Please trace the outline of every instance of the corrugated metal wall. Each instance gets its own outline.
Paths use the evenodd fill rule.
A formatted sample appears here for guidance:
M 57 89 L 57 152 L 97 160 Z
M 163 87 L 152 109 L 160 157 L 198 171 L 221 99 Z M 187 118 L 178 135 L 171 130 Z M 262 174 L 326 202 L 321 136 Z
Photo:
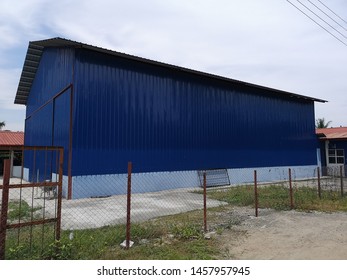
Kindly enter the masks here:
M 276 96 L 263 89 L 253 88 L 175 70 L 80 49 L 61 49 L 49 48 L 44 51 L 28 100 L 25 140 L 25 145 L 57 145 L 65 147 L 64 162 L 64 174 L 67 174 L 69 142 L 70 104 L 71 88 L 66 87 L 74 82 L 72 158 L 72 176 L 95 174 L 126 173 L 127 162 L 132 160 L 135 172 L 193 170 L 211 168 L 233 168 L 275 166 L 316 165 L 316 153 L 317 143 L 314 126 L 314 101 Z M 53 99 L 62 89 L 66 89 L 62 94 Z
M 314 127 L 314 102 L 275 96 L 264 90 L 238 85 L 233 85 L 224 81 L 205 78 L 170 69 L 78 49 L 76 55 L 74 103 L 73 160 L 72 175 L 126 173 L 127 161 L 133 161 L 135 172 L 190 170 L 221 167 L 228 168 L 275 166 L 309 165 L 316 164 L 316 153 L 317 143 Z
M 72 83 L 73 75 L 74 50 L 66 48 L 58 49 L 47 48 L 43 54 L 28 99 L 25 124 L 25 146 L 64 146 L 64 174 L 67 174 L 68 162 L 69 133 L 70 111 L 70 97 L 71 89 L 67 87 Z M 43 178 L 41 175 L 45 173 L 50 174 L 48 168 L 55 170 L 55 161 L 53 157 L 47 159 L 43 152 L 35 154 L 35 160 L 33 152 L 26 152 L 25 157 L 25 166 L 33 168 L 35 161 L 35 170 L 31 170 L 28 177 L 33 181 L 51 178 Z M 38 173 L 41 178 L 36 178 Z
M 26 117 L 29 117 L 33 112 L 39 108 L 67 86 L 72 83 L 73 73 L 74 49 L 68 48 L 46 48 L 43 53 L 41 59 L 37 72 L 28 97 L 27 106 Z

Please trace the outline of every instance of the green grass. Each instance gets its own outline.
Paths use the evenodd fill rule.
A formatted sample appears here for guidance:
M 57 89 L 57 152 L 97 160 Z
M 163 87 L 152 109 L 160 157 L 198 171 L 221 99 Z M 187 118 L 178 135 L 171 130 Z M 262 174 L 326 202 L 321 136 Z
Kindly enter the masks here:
M 232 205 L 239 206 L 245 206 L 254 205 L 254 191 L 253 187 L 249 186 L 236 186 L 236 187 L 225 189 L 208 191 L 207 196 L 210 198 L 226 202 Z M 199 192 L 202 193 L 202 191 Z
M 94 260 L 103 259 L 141 259 L 145 260 L 156 259 L 164 260 L 177 259 L 213 259 L 218 253 L 216 244 L 216 240 L 205 240 L 203 236 L 201 221 L 202 221 L 201 211 L 193 211 L 188 213 L 165 217 L 137 224 L 132 224 L 131 229 L 131 240 L 136 242 L 130 250 L 126 250 L 119 245 L 125 240 L 126 233 L 124 225 L 114 226 L 109 226 L 95 229 L 73 230 L 73 239 L 70 240 L 70 230 L 62 231 L 61 238 L 59 242 L 54 241 L 54 229 L 53 225 L 39 226 L 21 229 L 18 240 L 17 230 L 9 230 L 7 235 L 6 254 L 6 259 L 66 259 L 70 260 L 79 259 L 90 259 Z M 41 236 L 44 231 L 44 238 Z
M 306 211 L 313 210 L 326 212 L 339 211 L 347 211 L 347 196 L 341 197 L 340 191 L 322 191 L 320 199 L 317 190 L 309 187 L 293 188 L 293 200 L 295 209 Z M 258 187 L 258 198 L 259 208 L 270 208 L 278 210 L 290 210 L 290 200 L 289 189 L 281 185 L 270 185 L 268 186 L 264 186 Z M 208 197 L 211 198 L 223 201 L 235 206 L 255 206 L 255 198 L 253 186 L 238 186 L 223 190 L 216 190 L 208 192 Z
M 36 211 L 41 209 L 41 207 L 31 207 L 26 201 L 22 200 L 13 200 L 9 202 L 8 207 L 8 220 L 10 221 L 23 220 L 28 220 L 32 218 L 34 219 L 38 218 L 38 214 L 35 214 Z
M 83 259 L 90 259 L 94 260 L 103 259 L 146 260 L 156 259 L 161 260 L 186 260 L 221 259 L 221 246 L 218 242 L 218 238 L 206 240 L 203 233 L 203 210 L 197 210 L 170 216 L 167 216 L 131 225 L 131 240 L 135 242 L 130 250 L 123 249 L 120 245 L 126 237 L 125 225 L 109 226 L 95 229 L 73 230 L 73 239 L 70 239 L 70 230 L 62 231 L 60 242 L 54 240 L 55 229 L 53 225 L 41 225 L 21 229 L 18 236 L 18 229 L 7 230 L 6 259 L 66 259 L 70 260 Z M 208 197 L 229 203 L 227 205 L 208 209 L 207 215 L 208 227 L 220 234 L 226 229 L 230 229 L 241 222 L 232 214 L 234 206 L 247 206 L 254 207 L 254 190 L 252 186 L 239 186 L 221 190 L 208 190 Z M 323 191 L 320 199 L 315 189 L 304 187 L 293 189 L 295 209 L 305 211 L 313 210 L 330 212 L 335 211 L 347 211 L 347 197 L 341 197 L 339 192 Z M 283 185 L 270 185 L 268 186 L 259 186 L 259 208 L 271 208 L 279 210 L 290 210 L 289 190 Z M 10 206 L 9 219 L 29 219 L 35 210 L 24 204 L 20 206 L 15 202 Z
M 34 225 L 36 226 L 11 229 L 7 230 L 6 241 L 6 251 L 5 253 L 6 259 L 44 259 L 45 252 L 50 251 L 50 246 L 54 243 L 55 237 L 55 230 L 54 226 L 50 225 Z
M 311 210 L 327 212 L 347 211 L 347 196 L 341 197 L 341 193 L 338 191 L 322 191 L 320 200 L 316 191 L 309 188 L 300 188 L 294 192 L 294 200 L 295 208 L 302 210 Z

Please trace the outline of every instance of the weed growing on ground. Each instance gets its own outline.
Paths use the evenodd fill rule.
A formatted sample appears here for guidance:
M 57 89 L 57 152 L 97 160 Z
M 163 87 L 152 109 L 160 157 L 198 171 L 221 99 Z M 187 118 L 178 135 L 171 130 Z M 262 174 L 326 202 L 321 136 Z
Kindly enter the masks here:
M 8 207 L 8 219 L 9 221 L 20 220 L 24 220 L 33 218 L 34 219 L 38 218 L 38 215 L 33 215 L 36 211 L 41 209 L 43 207 L 30 207 L 30 205 L 24 200 L 13 200 L 9 202 Z
M 319 198 L 317 190 L 309 187 L 299 187 L 293 189 L 294 209 L 306 211 L 313 210 L 326 212 L 337 211 L 347 211 L 347 196 L 342 197 L 339 191 L 325 190 L 321 192 L 321 198 Z M 270 208 L 278 210 L 290 210 L 290 199 L 289 190 L 286 186 L 280 185 L 268 185 L 258 187 L 258 198 L 259 208 Z M 221 190 L 208 191 L 208 198 L 217 199 L 228 203 L 235 206 L 254 206 L 255 202 L 254 195 L 254 189 L 250 186 L 239 186 Z
M 220 257 L 222 253 L 219 248 L 218 238 L 205 239 L 203 229 L 203 210 L 197 210 L 175 215 L 162 217 L 148 221 L 131 225 L 131 240 L 135 242 L 131 250 L 126 250 L 119 245 L 124 241 L 126 233 L 125 225 L 108 226 L 94 229 L 73 230 L 73 238 L 70 230 L 62 231 L 60 241 L 54 241 L 55 231 L 54 225 L 43 225 L 20 229 L 15 229 L 7 231 L 6 254 L 7 259 L 99 259 L 129 259 L 134 260 L 141 259 L 145 260 L 156 259 L 164 260 L 175 259 L 189 260 L 196 259 L 212 259 Z M 252 186 L 239 186 L 221 190 L 208 190 L 208 197 L 228 203 L 228 205 L 208 209 L 207 216 L 209 230 L 213 230 L 218 234 L 222 234 L 225 229 L 231 230 L 235 226 L 243 222 L 233 215 L 233 206 L 254 206 L 254 190 Z M 316 190 L 308 187 L 294 188 L 294 201 L 295 209 L 306 211 L 347 211 L 347 197 L 341 197 L 337 192 L 323 191 L 320 200 Z M 271 208 L 279 210 L 286 210 L 290 209 L 289 189 L 281 185 L 270 185 L 268 186 L 259 186 L 259 208 Z M 10 208 L 10 219 L 24 219 L 30 217 L 35 210 L 24 204 L 19 207 L 18 203 L 13 203 Z M 224 253 L 230 258 L 230 252 Z

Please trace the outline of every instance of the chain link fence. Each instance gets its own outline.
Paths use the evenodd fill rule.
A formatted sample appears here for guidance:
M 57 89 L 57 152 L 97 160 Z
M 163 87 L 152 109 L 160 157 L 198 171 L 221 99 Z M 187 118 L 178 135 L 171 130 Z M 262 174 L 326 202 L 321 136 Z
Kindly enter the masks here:
M 261 175 L 258 178 L 258 191 L 257 195 L 258 203 L 255 204 L 256 209 L 263 208 L 274 208 L 280 210 L 300 209 L 301 210 L 320 210 L 322 202 L 327 200 L 333 203 L 335 201 L 344 199 L 346 190 L 346 166 L 339 166 L 333 168 L 329 167 L 303 168 L 288 168 L 287 172 L 282 170 L 280 180 L 271 182 L 264 182 Z M 325 210 L 330 211 L 335 209 L 327 209 Z
M 61 229 L 61 200 L 56 199 L 61 195 L 62 177 L 63 149 L 56 147 L 12 147 L 15 149 L 5 157 L 4 162 L 3 176 L 0 182 L 0 202 L 1 206 L 0 217 L 0 259 L 17 259 L 46 258 L 54 250 L 52 245 L 55 241 L 60 239 Z M 24 163 L 31 162 L 36 168 L 30 172 Z
M 80 198 L 76 199 L 63 198 L 61 212 L 61 233 L 59 241 L 51 242 L 43 253 L 34 257 L 13 253 L 26 248 L 16 246 L 16 242 L 8 241 L 7 255 L 11 258 L 46 258 L 79 259 L 122 258 L 125 250 L 145 246 L 149 252 L 155 247 L 173 243 L 178 240 L 205 239 L 240 224 L 251 216 L 262 216 L 262 209 L 271 208 L 282 210 L 298 209 L 315 210 L 319 201 L 325 199 L 333 201 L 343 198 L 346 192 L 346 165 L 333 170 L 315 167 L 301 168 L 215 169 L 211 170 L 149 173 L 132 173 L 132 166 L 129 162 L 128 174 L 88 176 L 75 181 L 72 190 L 79 193 Z M 35 216 L 54 217 L 57 210 L 57 194 L 52 188 L 36 187 L 21 194 L 30 200 L 28 213 Z M 54 232 L 45 233 L 49 227 L 40 227 L 45 236 L 53 236 Z M 88 190 L 84 196 L 83 185 L 88 185 Z M 18 179 L 13 178 L 10 180 L 24 180 L 23 175 Z M 92 189 L 95 195 L 90 195 Z

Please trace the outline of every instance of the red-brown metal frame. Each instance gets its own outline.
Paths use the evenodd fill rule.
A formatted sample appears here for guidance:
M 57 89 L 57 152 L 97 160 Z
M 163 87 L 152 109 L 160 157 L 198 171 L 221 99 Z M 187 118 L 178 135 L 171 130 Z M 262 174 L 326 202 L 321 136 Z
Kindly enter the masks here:
M 8 204 L 9 196 L 9 192 L 10 170 L 10 160 L 5 158 L 4 163 L 3 185 L 2 192 L 2 202 L 1 206 L 0 227 L 0 260 L 6 259 L 5 258 L 5 246 L 6 240 L 7 222 Z
M 318 194 L 320 200 L 321 198 L 321 178 L 320 171 L 320 167 L 317 167 L 317 171 L 318 187 Z
M 59 173 L 58 182 L 49 182 L 33 183 L 17 184 L 9 185 L 10 177 L 10 160 L 6 159 L 4 161 L 4 166 L 3 185 L 0 185 L 0 190 L 2 190 L 2 200 L 0 222 L 0 260 L 5 258 L 5 253 L 6 233 L 7 229 L 18 228 L 29 226 L 45 224 L 50 223 L 56 223 L 55 239 L 60 241 L 61 229 L 61 221 L 62 199 L 62 192 L 63 170 L 63 159 L 64 153 L 62 147 L 57 147 L 37 146 L 33 147 L 27 146 L 13 146 L 9 147 L 0 147 L 0 150 L 21 150 L 24 158 L 24 151 L 33 150 L 35 153 L 37 150 L 54 151 L 59 151 Z M 9 189 L 22 188 L 45 187 L 48 186 L 58 186 L 58 198 L 56 218 L 38 220 L 27 222 L 22 222 L 15 224 L 7 224 L 7 218 L 9 195 Z M 21 182 L 23 179 L 23 164 L 22 165 Z M 25 159 L 22 159 L 22 163 L 23 163 Z
M 67 199 L 72 199 L 72 151 L 73 145 L 72 147 L 73 135 L 73 84 L 71 84 L 70 87 L 70 113 L 69 132 L 69 145 L 68 164 L 68 190 Z
M 57 211 L 57 218 L 56 216 L 57 221 L 56 226 L 57 226 L 56 231 L 56 240 L 60 240 L 61 228 L 61 220 L 62 214 L 61 216 L 62 208 L 62 191 L 63 175 L 63 171 L 64 153 L 63 148 L 60 148 L 59 151 L 59 166 L 58 185 L 58 192 Z
M 128 170 L 127 189 L 127 215 L 126 234 L 126 249 L 129 249 L 130 247 L 131 229 L 131 184 L 132 166 L 132 162 L 128 162 Z
M 257 180 L 257 170 L 254 170 L 254 187 L 255 203 L 255 216 L 258 217 L 258 210 L 259 206 L 258 195 Z
M 203 187 L 204 191 L 203 195 L 204 211 L 204 232 L 207 232 L 207 198 L 206 181 L 206 172 L 204 172 L 203 175 Z
M 67 199 L 72 199 L 72 144 L 73 134 L 72 136 L 73 128 L 73 98 L 74 92 L 73 83 L 71 83 L 68 85 L 51 98 L 45 103 L 38 108 L 25 119 L 25 121 L 29 119 L 39 111 L 50 103 L 53 102 L 59 97 L 70 89 L 70 107 L 69 118 L 70 116 L 69 125 L 69 140 L 68 161 L 68 186 Z M 54 145 L 54 143 L 51 144 Z
M 291 169 L 290 167 L 288 171 L 289 173 L 289 186 L 290 202 L 290 208 L 293 209 L 294 209 L 293 191 L 292 184 L 292 174 Z
M 341 193 L 341 197 L 345 196 L 344 195 L 344 183 L 343 179 L 344 175 L 344 166 L 341 165 L 340 168 L 340 181 Z

